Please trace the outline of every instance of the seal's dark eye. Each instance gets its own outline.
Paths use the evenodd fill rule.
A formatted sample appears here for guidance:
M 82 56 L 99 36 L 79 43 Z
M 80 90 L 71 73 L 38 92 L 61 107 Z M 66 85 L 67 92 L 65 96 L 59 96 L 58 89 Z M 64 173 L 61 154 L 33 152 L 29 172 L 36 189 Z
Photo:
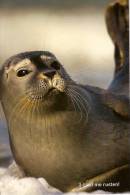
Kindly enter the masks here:
M 59 70 L 60 69 L 60 65 L 57 61 L 53 61 L 55 62 L 52 62 L 51 67 L 52 67 L 56 70 Z
M 27 75 L 28 73 L 29 75 L 29 71 L 25 69 L 21 69 L 23 70 L 19 70 L 17 73 L 18 78 L 19 77 L 23 77 Z

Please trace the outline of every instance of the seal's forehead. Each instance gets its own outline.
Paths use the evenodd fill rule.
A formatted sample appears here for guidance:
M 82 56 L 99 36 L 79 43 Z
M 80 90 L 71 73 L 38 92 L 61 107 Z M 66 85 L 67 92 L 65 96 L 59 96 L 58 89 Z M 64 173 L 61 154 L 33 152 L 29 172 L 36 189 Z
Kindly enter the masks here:
M 50 65 L 52 62 L 57 60 L 55 56 L 53 56 L 41 55 L 40 57 L 43 62 L 44 63 L 48 65 Z
M 13 56 L 6 61 L 4 65 L 4 69 L 8 70 L 9 72 L 11 68 L 16 69 L 17 69 L 23 66 L 24 66 L 28 65 L 32 63 L 36 65 L 40 64 L 41 66 L 42 62 L 48 64 L 49 66 L 49 62 L 50 63 L 54 60 L 56 60 L 56 58 L 52 53 L 45 51 L 33 51 L 31 52 L 27 52 L 18 54 L 14 56 Z

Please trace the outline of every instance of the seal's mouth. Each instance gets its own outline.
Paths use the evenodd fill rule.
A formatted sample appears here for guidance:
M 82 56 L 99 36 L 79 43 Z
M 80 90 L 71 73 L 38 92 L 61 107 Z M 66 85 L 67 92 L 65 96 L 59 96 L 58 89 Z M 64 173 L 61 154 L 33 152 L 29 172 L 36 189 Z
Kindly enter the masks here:
M 47 93 L 48 94 L 55 91 L 59 91 L 55 88 L 53 87 L 49 89 Z
M 57 89 L 53 87 L 51 88 L 50 88 L 46 94 L 45 93 L 44 97 L 52 96 L 52 95 L 60 93 L 61 92 Z
M 31 91 L 26 95 L 28 96 L 30 100 L 46 100 L 46 99 L 59 93 L 61 92 L 57 89 L 53 87 L 51 88 L 46 91 L 42 91 L 42 90 L 39 91 L 35 90 Z

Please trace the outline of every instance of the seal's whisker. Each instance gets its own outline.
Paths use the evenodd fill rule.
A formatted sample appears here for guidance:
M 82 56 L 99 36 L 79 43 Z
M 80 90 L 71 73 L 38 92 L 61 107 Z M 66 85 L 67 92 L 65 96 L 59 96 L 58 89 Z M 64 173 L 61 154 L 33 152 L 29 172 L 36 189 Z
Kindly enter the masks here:
M 83 113 L 85 112 L 86 118 L 88 121 L 88 109 L 86 107 L 86 103 L 85 99 L 83 99 L 81 95 L 75 90 L 74 89 L 70 89 L 73 93 L 74 94 L 76 99 L 80 101 L 78 102 L 81 104 L 79 104 L 82 109 Z
M 70 99 L 73 105 L 75 113 L 77 111 L 74 100 L 73 101 L 73 97 L 69 91 L 65 90 L 65 92 Z
M 33 125 L 34 121 L 34 114 L 36 110 L 37 102 L 36 100 L 32 100 L 31 103 L 31 105 L 29 117 L 29 123 L 31 124 L 32 123 Z M 32 130 L 33 126 L 30 126 L 30 138 L 32 138 L 32 133 L 33 135 Z M 35 120 L 35 122 L 36 122 L 36 121 Z
M 84 100 L 87 104 L 89 107 L 89 104 L 87 100 L 88 99 L 86 99 L 80 95 L 80 92 L 83 92 L 87 98 L 88 96 L 88 95 L 86 91 L 80 87 L 79 89 L 79 86 L 75 85 L 69 85 L 68 88 L 69 86 L 72 87 L 74 90 L 74 87 L 77 92 L 78 94 L 79 92 L 79 95 L 83 98 L 81 99 L 85 99 Z
M 71 94 L 71 98 L 74 100 L 75 104 L 79 110 L 78 110 L 80 114 L 80 118 L 78 122 L 80 122 L 82 119 L 83 118 L 82 113 L 82 106 L 81 108 L 79 99 L 76 98 L 75 95 L 71 89 L 68 90 L 72 93 L 69 94 Z
M 76 90 L 74 90 L 74 91 L 77 97 L 78 95 L 79 99 L 83 100 L 85 102 L 85 108 L 84 105 L 83 106 L 85 109 L 87 104 L 87 109 L 88 107 L 88 101 L 80 95 L 80 93 Z M 82 104 L 82 101 L 81 102 Z
M 70 86 L 70 88 L 74 89 L 85 102 L 88 107 L 88 109 L 90 109 L 90 105 L 87 99 L 88 98 L 89 99 L 87 92 L 85 90 L 81 88 L 78 87 L 80 86 L 75 85 L 69 85 L 68 88 Z M 82 96 L 81 96 L 80 92 L 85 93 L 83 94 L 87 97 L 85 98 Z
M 52 117 L 52 115 L 48 121 L 49 121 L 48 135 L 48 140 L 50 143 L 52 136 L 53 138 L 53 134 L 52 123 L 54 126 L 55 123 Z
M 84 103 L 81 95 L 80 97 L 80 94 L 75 91 L 76 95 L 76 98 L 80 100 L 79 101 L 81 105 L 83 112 L 84 113 L 86 113 L 84 115 L 86 116 L 85 120 L 87 123 L 88 119 L 88 107 L 86 107 L 87 104 L 84 100 Z
M 18 103 L 16 105 L 13 109 L 13 113 L 12 111 L 10 118 L 9 119 L 9 123 L 11 126 L 12 121 L 14 124 L 16 119 L 17 121 L 17 115 L 14 116 L 15 113 L 18 113 L 15 111 L 19 111 L 19 114 L 21 112 L 21 108 L 19 107 L 23 106 L 23 108 L 26 107 L 27 103 L 28 105 L 27 98 L 28 97 L 24 96 L 20 99 L 19 99 Z M 24 105 L 24 103 L 25 103 L 25 104 Z M 20 108 L 20 109 L 19 110 L 19 108 Z M 13 119 L 14 119 L 15 120 L 13 120 Z
M 73 99 L 75 100 L 76 104 L 79 109 L 79 114 L 80 112 L 81 117 L 79 121 L 79 122 L 82 121 L 83 117 L 83 110 L 80 100 L 75 94 L 73 91 L 71 92 L 73 95 Z
M 75 101 L 74 97 L 71 91 L 70 90 L 66 90 L 66 94 L 69 96 L 74 108 L 74 109 L 75 112 L 80 111 L 75 107 L 77 106 L 78 107 L 77 101 Z
M 36 128 L 37 130 L 39 123 L 42 129 L 43 128 L 43 124 L 42 124 L 44 119 L 44 118 L 45 117 L 41 118 L 42 114 L 41 109 L 44 108 L 40 106 L 41 102 L 39 101 L 37 101 L 37 105 L 36 116 Z M 39 142 L 41 142 L 42 136 L 41 138 L 42 135 L 40 135 L 41 140 L 40 138 Z M 41 134 L 41 132 L 39 133 Z
M 50 123 L 51 125 L 50 118 L 48 122 L 47 118 L 45 114 L 44 117 L 40 118 L 40 119 L 41 127 L 44 128 L 42 129 L 46 131 L 45 136 L 46 134 L 46 139 L 48 142 L 49 144 L 50 136 Z M 39 105 L 41 105 L 41 102 L 43 106 L 41 106 L 39 108 L 39 113 L 40 117 L 43 115 L 43 109 L 44 103 L 45 102 L 38 101 L 39 103 Z M 44 112 L 46 112 L 45 109 Z
M 26 110 L 27 110 L 29 103 L 29 101 L 26 101 L 25 104 L 23 100 L 22 105 L 19 105 L 15 110 L 15 112 L 19 112 L 20 116 L 20 119 L 21 117 L 23 121 L 27 121 L 23 119 L 25 118 L 24 117 L 28 116 L 26 115 L 27 116 L 24 115 Z M 17 115 L 16 115 L 14 120 L 12 121 L 15 125 L 15 121 L 17 124 L 17 119 L 18 119 Z

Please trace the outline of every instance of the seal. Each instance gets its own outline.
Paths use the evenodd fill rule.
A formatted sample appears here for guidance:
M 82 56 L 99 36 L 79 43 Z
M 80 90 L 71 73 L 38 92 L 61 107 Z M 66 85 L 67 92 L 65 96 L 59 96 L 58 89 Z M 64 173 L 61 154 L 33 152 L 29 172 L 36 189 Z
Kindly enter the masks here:
M 121 170 L 128 167 L 130 153 L 128 149 L 130 145 L 129 138 L 129 120 L 125 119 L 115 112 L 106 103 L 101 101 L 107 91 L 87 86 L 81 85 L 72 80 L 62 65 L 52 53 L 45 51 L 33 51 L 19 54 L 12 57 L 4 63 L 0 72 L 0 97 L 1 101 L 8 125 L 11 148 L 16 162 L 24 171 L 27 176 L 43 177 L 53 186 L 65 192 L 73 189 L 77 189 L 77 185 L 81 182 L 89 181 L 98 182 L 97 178 L 99 175 L 99 182 L 112 181 L 110 178 L 116 178 L 116 172 L 118 177 Z M 121 191 L 129 189 L 128 183 L 124 183 L 117 177 L 116 181 L 121 182 L 119 187 L 110 189 L 114 191 Z M 109 186 L 104 188 L 109 191 Z M 99 188 L 104 189 L 101 185 Z M 90 190 L 95 189 L 95 187 Z

